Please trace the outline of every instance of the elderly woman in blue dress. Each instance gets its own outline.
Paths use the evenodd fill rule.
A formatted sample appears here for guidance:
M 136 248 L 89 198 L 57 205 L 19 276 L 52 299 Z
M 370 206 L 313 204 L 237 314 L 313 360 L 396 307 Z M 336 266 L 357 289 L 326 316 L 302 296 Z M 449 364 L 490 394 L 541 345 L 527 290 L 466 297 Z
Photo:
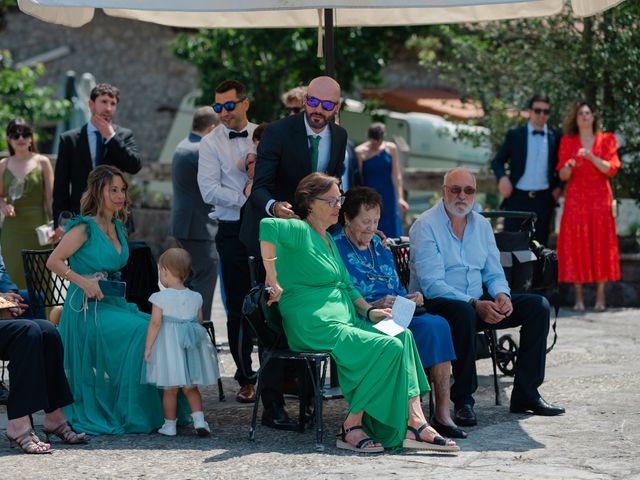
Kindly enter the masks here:
M 381 214 L 382 206 L 382 199 L 376 191 L 367 187 L 355 187 L 346 192 L 344 204 L 340 212 L 343 227 L 336 232 L 333 237 L 354 285 L 371 305 L 380 308 L 391 307 L 398 294 L 414 301 L 418 307 L 422 306 L 424 300 L 422 294 L 418 292 L 408 294 L 400 283 L 391 253 L 383 244 L 381 239 L 375 234 Z M 432 425 L 440 434 L 455 438 L 466 438 L 467 433 L 458 428 L 451 417 L 449 408 L 449 381 L 451 369 L 451 361 L 456 359 L 448 323 L 442 317 L 424 313 L 414 316 L 409 327 L 413 333 L 423 367 L 429 370 L 435 395 L 436 409 Z

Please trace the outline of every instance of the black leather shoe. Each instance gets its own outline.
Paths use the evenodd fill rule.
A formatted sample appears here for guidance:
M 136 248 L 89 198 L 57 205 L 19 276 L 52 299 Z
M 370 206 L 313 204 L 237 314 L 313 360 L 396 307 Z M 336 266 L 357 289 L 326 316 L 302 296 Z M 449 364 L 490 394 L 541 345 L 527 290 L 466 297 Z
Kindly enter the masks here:
M 281 430 L 294 431 L 298 431 L 299 429 L 298 423 L 291 419 L 283 408 L 280 405 L 269 408 L 265 408 L 262 413 L 261 422 L 262 425 Z
M 510 408 L 511 413 L 531 413 L 535 415 L 546 416 L 557 416 L 565 413 L 565 408 L 547 403 L 541 396 L 537 399 L 532 401 L 520 403 L 511 401 Z
M 445 437 L 461 439 L 467 438 L 468 434 L 464 431 L 456 426 L 456 427 L 443 424 L 434 418 L 431 422 L 431 426 L 441 435 Z
M 461 407 L 455 410 L 453 419 L 456 424 L 462 426 L 473 426 L 477 425 L 477 419 L 473 409 L 473 405 L 466 404 Z

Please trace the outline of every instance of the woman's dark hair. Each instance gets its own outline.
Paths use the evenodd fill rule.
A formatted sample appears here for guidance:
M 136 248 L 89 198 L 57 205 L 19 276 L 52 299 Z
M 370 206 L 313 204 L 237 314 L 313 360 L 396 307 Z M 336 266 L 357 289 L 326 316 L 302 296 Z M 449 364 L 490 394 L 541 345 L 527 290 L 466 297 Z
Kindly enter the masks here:
M 577 118 L 578 112 L 583 106 L 587 106 L 592 112 L 594 119 L 592 126 L 593 133 L 595 134 L 600 131 L 600 120 L 593 105 L 585 100 L 580 100 L 571 105 L 563 121 L 563 129 L 565 134 L 571 136 L 579 135 L 579 131 L 577 123 Z
M 294 211 L 301 219 L 305 219 L 309 213 L 309 207 L 315 196 L 321 196 L 329 190 L 332 185 L 339 185 L 338 179 L 323 173 L 315 172 L 303 178 L 300 182 L 295 192 L 294 201 Z
M 10 121 L 7 126 L 6 131 L 7 142 L 10 155 L 14 155 L 15 151 L 12 147 L 9 141 L 9 135 L 16 133 L 31 134 L 31 144 L 29 150 L 34 153 L 39 153 L 33 135 L 33 128 L 24 118 L 18 117 L 11 120 Z
M 359 213 L 362 206 L 368 209 L 379 207 L 381 214 L 383 208 L 382 199 L 379 193 L 375 190 L 369 187 L 354 187 L 345 192 L 345 201 L 340 211 L 340 215 L 339 220 L 341 224 L 345 225 L 345 219 L 353 220 Z
M 384 124 L 379 122 L 375 122 L 370 125 L 368 129 L 368 135 L 367 133 L 368 138 L 373 140 L 380 141 L 384 139 L 386 128 Z
M 261 122 L 255 129 L 252 136 L 252 141 L 255 142 L 260 142 L 263 134 L 269 124 L 266 122 Z
M 117 176 L 121 178 L 125 187 L 125 202 L 123 208 L 115 216 L 124 223 L 127 221 L 129 203 L 128 188 L 128 184 L 122 171 L 115 167 L 110 165 L 99 165 L 89 174 L 87 182 L 87 188 L 81 197 L 80 206 L 82 215 L 90 215 L 95 216 L 99 214 L 103 207 L 103 191 L 105 187 L 109 187 L 113 182 L 113 178 Z

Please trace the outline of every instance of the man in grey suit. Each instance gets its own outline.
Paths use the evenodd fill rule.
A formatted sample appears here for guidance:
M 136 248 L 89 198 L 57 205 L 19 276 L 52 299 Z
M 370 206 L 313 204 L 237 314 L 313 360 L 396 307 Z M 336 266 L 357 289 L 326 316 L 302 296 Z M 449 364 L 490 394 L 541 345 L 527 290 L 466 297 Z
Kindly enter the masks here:
M 218 260 L 215 239 L 217 231 L 217 221 L 209 218 L 211 207 L 203 201 L 197 182 L 199 151 L 200 140 L 219 124 L 219 117 L 209 105 L 196 110 L 193 117 L 191 133 L 178 144 L 172 160 L 172 173 L 173 195 L 170 234 L 176 238 L 180 246 L 190 253 L 192 260 L 191 272 L 187 284 L 193 290 L 201 294 L 203 299 L 203 321 L 210 321 L 213 296 L 217 279 L 217 264 Z

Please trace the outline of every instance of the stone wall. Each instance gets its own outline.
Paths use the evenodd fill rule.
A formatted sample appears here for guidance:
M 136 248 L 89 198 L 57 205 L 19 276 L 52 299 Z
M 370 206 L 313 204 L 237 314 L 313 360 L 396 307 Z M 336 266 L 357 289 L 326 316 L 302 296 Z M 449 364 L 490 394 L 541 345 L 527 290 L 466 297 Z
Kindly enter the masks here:
M 7 28 L 0 33 L 0 48 L 10 50 L 14 60 L 18 62 L 60 47 L 68 46 L 71 50 L 70 54 L 45 64 L 46 71 L 41 83 L 63 87 L 67 70 L 74 70 L 78 77 L 85 72 L 91 72 L 98 82 L 112 83 L 122 91 L 115 122 L 132 129 L 145 159 L 153 161 L 158 157 L 174 117 L 174 113 L 183 97 L 197 86 L 197 71 L 193 66 L 174 57 L 170 49 L 170 44 L 177 34 L 175 29 L 158 25 L 106 16 L 98 10 L 94 19 L 82 28 L 69 28 L 40 21 L 19 11 L 11 11 L 7 17 Z

